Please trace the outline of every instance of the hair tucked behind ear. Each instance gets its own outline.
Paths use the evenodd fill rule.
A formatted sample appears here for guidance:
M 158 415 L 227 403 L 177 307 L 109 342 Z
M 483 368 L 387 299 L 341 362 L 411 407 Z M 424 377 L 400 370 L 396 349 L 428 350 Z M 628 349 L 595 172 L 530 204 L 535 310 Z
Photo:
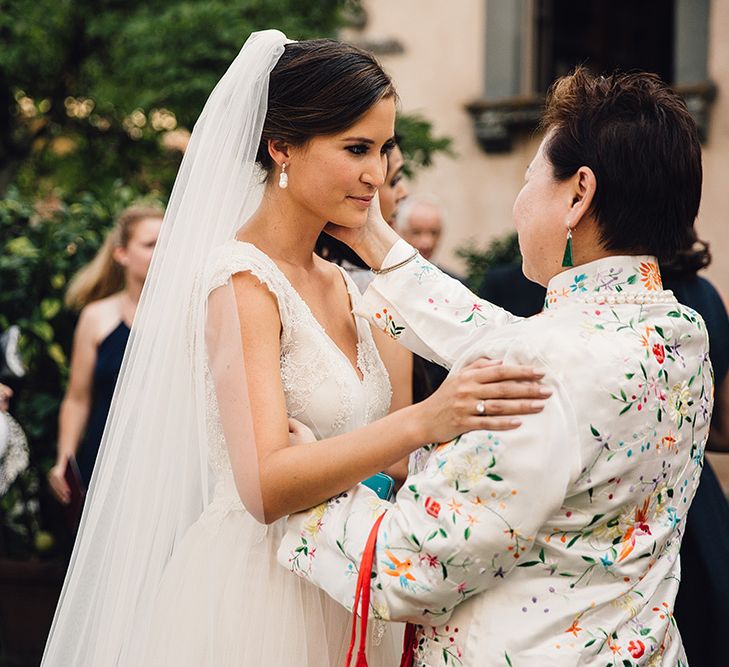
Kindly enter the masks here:
M 702 177 L 701 150 L 696 126 L 682 99 L 655 75 L 643 72 L 617 73 L 607 76 L 595 76 L 580 66 L 573 74 L 557 79 L 549 93 L 542 124 L 551 134 L 545 146 L 545 153 L 558 180 L 569 178 L 582 166 L 588 166 L 595 174 L 597 185 L 592 207 L 606 249 L 621 252 L 655 254 L 664 262 L 691 245 L 693 228 L 700 201 Z
M 114 248 L 127 246 L 137 225 L 141 220 L 151 218 L 158 219 L 164 217 L 164 210 L 158 207 L 137 205 L 126 208 L 119 214 L 113 227 L 107 235 L 104 242 L 92 261 L 77 272 L 72 279 L 66 292 L 65 303 L 69 308 L 80 310 L 91 302 L 107 297 L 124 288 L 124 271 L 113 258 Z
M 287 44 L 283 54 L 270 74 L 267 112 L 256 160 L 269 175 L 274 165 L 268 151 L 268 140 L 281 140 L 293 146 L 303 145 L 312 137 L 339 133 L 354 125 L 368 110 L 383 98 L 397 96 L 392 82 L 373 55 L 350 44 L 331 40 L 307 40 Z

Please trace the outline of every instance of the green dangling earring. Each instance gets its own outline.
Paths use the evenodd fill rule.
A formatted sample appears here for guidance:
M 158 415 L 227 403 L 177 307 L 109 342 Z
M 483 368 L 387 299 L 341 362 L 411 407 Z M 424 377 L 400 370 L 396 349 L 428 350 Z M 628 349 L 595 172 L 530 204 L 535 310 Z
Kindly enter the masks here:
M 572 233 L 572 229 L 568 227 L 567 238 L 565 250 L 562 262 L 562 267 L 574 267 L 573 256 L 573 248 Z

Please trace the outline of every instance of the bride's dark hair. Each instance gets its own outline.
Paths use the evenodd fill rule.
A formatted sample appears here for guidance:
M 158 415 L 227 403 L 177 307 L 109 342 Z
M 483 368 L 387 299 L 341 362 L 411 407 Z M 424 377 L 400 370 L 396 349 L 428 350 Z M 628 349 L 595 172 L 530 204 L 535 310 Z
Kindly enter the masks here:
M 319 39 L 288 43 L 269 77 L 268 107 L 256 160 L 269 174 L 274 165 L 268 151 L 268 141 L 278 139 L 295 146 L 304 145 L 311 137 L 339 133 L 350 127 L 381 99 L 397 95 L 393 83 L 372 54 L 350 44 L 331 40 Z

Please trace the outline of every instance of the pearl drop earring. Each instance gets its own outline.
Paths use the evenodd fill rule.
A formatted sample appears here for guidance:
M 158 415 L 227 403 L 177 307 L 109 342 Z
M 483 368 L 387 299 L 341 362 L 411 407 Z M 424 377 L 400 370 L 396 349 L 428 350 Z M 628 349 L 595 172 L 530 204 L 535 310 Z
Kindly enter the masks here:
M 288 176 L 286 173 L 286 163 L 283 163 L 281 167 L 281 171 L 278 184 L 281 189 L 286 189 L 288 186 Z

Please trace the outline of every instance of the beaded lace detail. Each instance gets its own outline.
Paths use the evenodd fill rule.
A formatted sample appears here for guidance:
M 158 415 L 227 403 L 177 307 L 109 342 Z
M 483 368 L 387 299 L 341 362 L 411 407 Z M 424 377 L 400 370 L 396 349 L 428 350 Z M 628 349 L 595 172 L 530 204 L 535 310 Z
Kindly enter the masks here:
M 384 367 L 374 344 L 364 345 L 360 342 L 358 346 L 358 357 L 357 364 L 363 374 L 365 391 L 368 396 L 366 420 L 369 423 L 388 413 L 392 396 L 392 392 L 388 377 L 385 372 L 384 379 L 382 383 Z
M 217 477 L 229 468 L 229 463 L 222 426 L 219 413 L 219 408 L 213 378 L 209 368 L 206 368 L 205 375 L 205 383 L 207 412 L 208 460 L 211 469 Z

